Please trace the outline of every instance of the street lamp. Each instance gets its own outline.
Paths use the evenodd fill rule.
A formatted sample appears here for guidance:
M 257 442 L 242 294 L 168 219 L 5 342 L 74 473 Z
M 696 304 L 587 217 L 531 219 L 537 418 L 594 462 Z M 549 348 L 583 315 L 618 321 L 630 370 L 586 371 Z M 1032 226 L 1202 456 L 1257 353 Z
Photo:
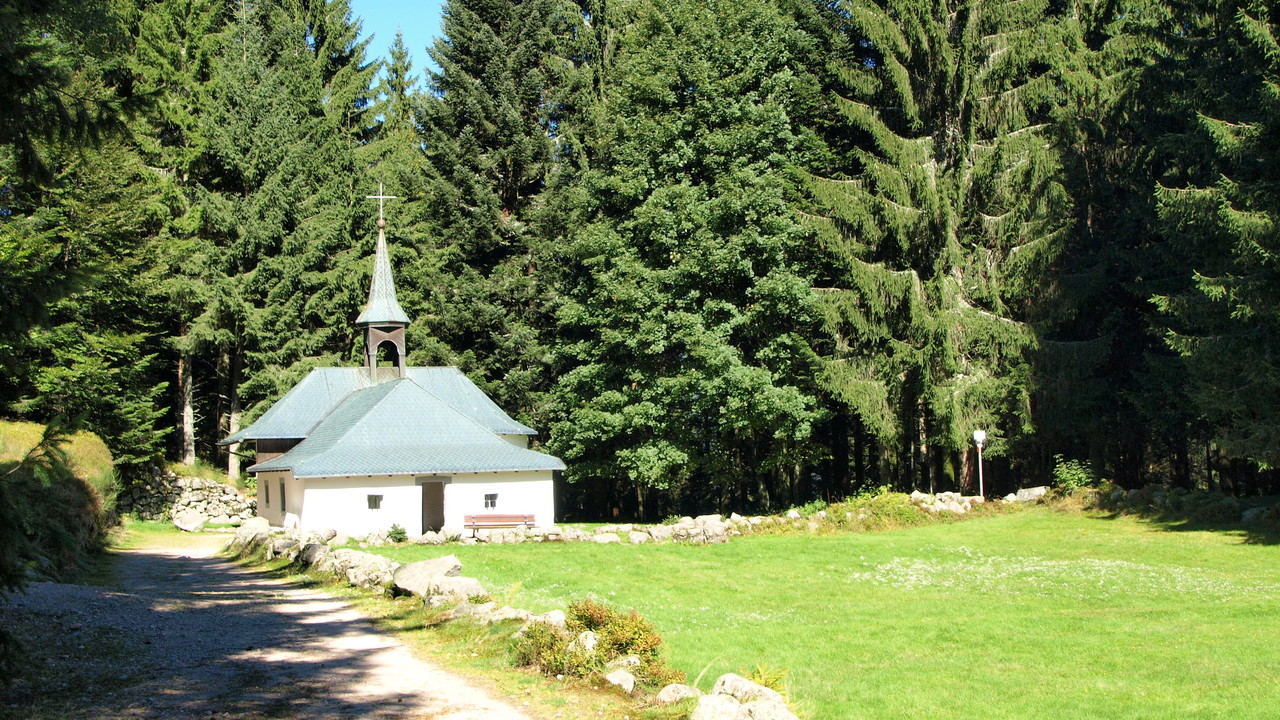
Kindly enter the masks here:
M 982 453 L 984 444 L 986 440 L 986 432 L 980 429 L 973 432 L 973 438 L 976 444 L 978 453 L 979 494 L 981 497 L 985 498 L 982 459 Z

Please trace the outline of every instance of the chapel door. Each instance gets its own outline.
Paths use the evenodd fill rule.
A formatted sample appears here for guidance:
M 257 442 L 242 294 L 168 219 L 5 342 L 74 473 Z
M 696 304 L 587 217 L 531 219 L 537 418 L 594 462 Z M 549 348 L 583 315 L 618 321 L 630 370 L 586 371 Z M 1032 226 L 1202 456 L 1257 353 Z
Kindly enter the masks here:
M 444 482 L 434 481 L 421 484 L 422 492 L 422 533 L 429 531 L 437 531 L 441 529 L 444 523 Z

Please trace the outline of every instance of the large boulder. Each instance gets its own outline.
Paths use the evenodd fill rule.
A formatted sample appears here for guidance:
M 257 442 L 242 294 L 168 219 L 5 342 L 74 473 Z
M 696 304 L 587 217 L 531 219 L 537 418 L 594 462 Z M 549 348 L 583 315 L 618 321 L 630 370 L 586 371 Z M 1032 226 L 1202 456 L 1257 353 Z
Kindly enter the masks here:
M 741 704 L 731 696 L 715 694 L 701 696 L 695 708 L 690 716 L 690 720 L 748 720 Z
M 671 538 L 673 533 L 673 527 L 665 525 L 657 525 L 649 528 L 648 533 L 653 539 L 656 542 L 663 542 Z
M 776 691 L 732 673 L 728 673 L 720 677 L 716 682 L 711 693 L 728 695 L 743 703 L 761 700 L 769 700 L 785 704 L 783 697 Z
M 591 540 L 596 543 L 601 544 L 615 544 L 621 542 L 620 537 L 614 533 L 600 533 L 592 536 Z
M 447 576 L 443 575 L 434 577 L 430 585 L 429 594 L 447 596 L 465 600 L 472 597 L 488 595 L 480 582 L 474 578 L 459 576 Z
M 425 597 L 430 596 L 433 583 L 438 577 L 456 577 L 460 575 L 462 566 L 457 557 L 451 554 L 443 557 L 409 563 L 397 568 L 393 577 L 392 587 L 395 592 Z
M 624 669 L 617 669 L 605 675 L 605 680 L 612 685 L 620 688 L 628 695 L 634 692 L 636 684 L 636 678 L 631 673 Z
M 1026 502 L 1036 500 L 1042 498 L 1048 493 L 1048 486 L 1039 486 L 1030 488 L 1020 489 L 1015 493 L 1015 499 L 1020 502 Z
M 656 701 L 660 704 L 673 704 L 686 699 L 702 697 L 703 693 L 696 688 L 685 684 L 674 683 L 666 686 L 657 694 Z
M 172 521 L 177 528 L 185 532 L 197 532 L 202 530 L 208 518 L 201 513 L 193 510 L 185 510 L 175 515 Z

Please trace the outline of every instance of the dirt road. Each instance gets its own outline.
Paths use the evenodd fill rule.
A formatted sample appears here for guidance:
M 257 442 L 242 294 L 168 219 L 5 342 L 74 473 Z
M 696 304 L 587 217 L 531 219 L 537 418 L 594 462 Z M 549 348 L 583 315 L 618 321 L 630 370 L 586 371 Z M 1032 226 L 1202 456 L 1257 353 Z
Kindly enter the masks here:
M 0 602 L 0 621 L 34 647 L 33 660 L 45 669 L 41 679 L 0 692 L 0 717 L 58 716 L 101 719 L 166 720 L 179 718 L 314 719 L 344 718 L 470 720 L 530 720 L 523 712 L 488 696 L 464 680 L 418 658 L 396 640 L 381 633 L 349 605 L 324 593 L 293 587 L 251 569 L 240 567 L 214 555 L 226 538 L 208 537 L 187 548 L 155 547 L 121 552 L 118 561 L 119 590 L 47 583 L 33 584 L 27 592 Z

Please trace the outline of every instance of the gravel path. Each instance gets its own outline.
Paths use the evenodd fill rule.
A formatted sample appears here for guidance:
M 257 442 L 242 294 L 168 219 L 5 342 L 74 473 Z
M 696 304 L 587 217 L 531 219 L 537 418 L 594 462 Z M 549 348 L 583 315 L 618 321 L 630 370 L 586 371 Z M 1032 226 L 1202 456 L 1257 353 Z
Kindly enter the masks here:
M 187 718 L 335 718 L 470 720 L 530 720 L 523 712 L 490 697 L 458 677 L 415 657 L 396 640 L 377 631 L 366 618 L 342 601 L 320 592 L 298 588 L 214 556 L 226 538 L 211 536 L 194 547 L 141 549 L 120 553 L 117 569 L 121 590 L 40 582 L 0 603 L 0 621 L 33 649 L 32 662 L 42 670 L 9 690 L 0 689 L 0 717 L 54 717 L 147 720 Z

